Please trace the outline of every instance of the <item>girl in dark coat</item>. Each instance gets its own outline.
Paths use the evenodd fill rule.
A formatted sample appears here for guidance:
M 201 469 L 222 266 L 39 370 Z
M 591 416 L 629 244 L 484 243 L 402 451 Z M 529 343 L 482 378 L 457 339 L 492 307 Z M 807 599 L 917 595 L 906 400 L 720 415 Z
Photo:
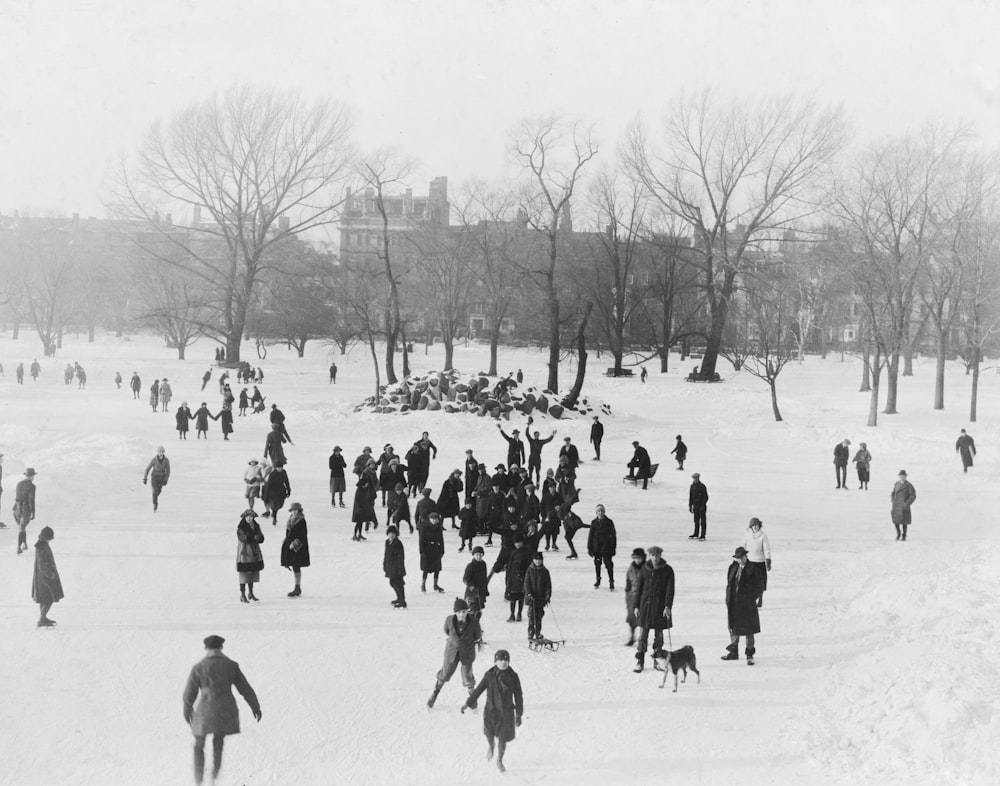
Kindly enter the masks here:
M 473 547 L 472 542 L 478 531 L 478 522 L 475 510 L 472 505 L 472 500 L 466 500 L 462 508 L 459 513 L 459 517 L 461 524 L 459 531 L 461 542 L 460 552 L 464 551 L 467 543 L 470 551 Z
M 387 539 L 385 545 L 383 564 L 384 575 L 388 578 L 390 585 L 396 594 L 396 598 L 391 604 L 396 608 L 407 608 L 407 604 L 405 599 L 404 578 L 406 574 L 405 565 L 405 556 L 403 544 L 398 538 L 398 529 L 390 524 L 387 528 Z
M 596 505 L 596 518 L 591 523 L 591 531 L 588 538 L 588 553 L 594 560 L 596 578 L 594 588 L 599 588 L 601 583 L 601 569 L 602 563 L 607 571 L 610 589 L 614 590 L 613 558 L 616 552 L 616 532 L 614 522 L 609 518 L 605 516 L 605 509 L 603 505 Z
M 395 483 L 391 462 L 398 459 L 391 445 L 385 445 L 383 452 L 377 460 L 379 490 L 381 491 L 382 503 L 383 508 L 387 506 L 387 492 L 394 487 Z
M 414 528 L 411 517 L 405 483 L 398 482 L 386 497 L 389 501 L 388 509 L 392 524 L 399 526 L 400 522 L 406 522 L 409 527 L 410 534 L 414 533 Z
M 194 418 L 186 402 L 183 402 L 175 414 L 176 425 L 176 429 L 179 433 L 179 439 L 186 439 L 189 428 L 189 422 Z
M 678 464 L 678 470 L 682 470 L 684 469 L 683 465 L 688 451 L 687 447 L 683 441 L 681 435 L 677 435 L 675 448 L 671 452 L 675 457 Z
M 219 413 L 212 418 L 221 422 L 222 432 L 224 436 L 224 440 L 228 441 L 229 434 L 233 433 L 233 415 L 230 403 L 225 403 Z
M 367 540 L 362 534 L 362 525 L 364 525 L 364 532 L 368 531 L 371 524 L 377 528 L 378 524 L 374 506 L 374 502 L 377 497 L 378 481 L 374 469 L 375 464 L 374 460 L 370 460 L 366 468 L 361 474 L 356 485 L 352 514 L 352 520 L 354 524 L 354 533 L 352 540 L 359 541 Z
M 346 508 L 343 498 L 346 487 L 345 470 L 346 472 L 346 461 L 343 457 L 340 446 L 335 446 L 328 462 L 330 473 L 330 479 L 329 483 L 331 496 L 331 505 L 338 505 L 337 496 L 339 493 L 339 507 Z
M 40 616 L 37 624 L 38 628 L 55 626 L 55 622 L 47 617 L 48 612 L 53 604 L 64 597 L 63 589 L 52 551 L 49 544 L 54 538 L 54 533 L 51 527 L 46 526 L 41 529 L 38 540 L 35 545 L 35 559 L 32 586 L 32 598 L 40 607 Z
M 446 592 L 438 583 L 439 574 L 442 568 L 441 559 L 444 553 L 444 544 L 443 529 L 440 513 L 434 512 L 429 515 L 427 522 L 419 529 L 419 541 L 420 563 L 422 574 L 421 592 L 426 592 L 426 581 L 428 574 L 433 574 L 433 588 L 438 592 Z
M 286 535 L 281 548 L 281 566 L 293 570 L 295 586 L 292 591 L 288 593 L 288 597 L 297 597 L 301 595 L 301 569 L 310 565 L 307 525 L 301 504 L 295 501 L 290 507 L 290 515 L 286 525 Z
M 194 417 L 196 425 L 196 434 L 198 439 L 201 439 L 203 435 L 207 440 L 208 426 L 208 421 L 212 416 L 207 406 L 206 402 L 202 402 L 198 410 L 194 413 Z
M 510 655 L 506 650 L 498 650 L 495 656 L 495 666 L 486 672 L 479 684 L 470 694 L 460 712 L 464 713 L 467 708 L 476 709 L 478 697 L 485 691 L 487 696 L 483 717 L 484 733 L 489 742 L 488 760 L 492 760 L 494 753 L 494 742 L 498 742 L 497 751 L 497 766 L 499 771 L 506 772 L 503 760 L 507 743 L 515 739 L 516 733 L 515 729 L 521 725 L 524 710 L 522 689 L 518 675 L 509 666 Z
M 437 508 L 443 519 L 450 517 L 452 529 L 458 529 L 455 520 L 461 508 L 461 493 L 464 487 L 461 477 L 461 470 L 455 469 L 448 478 L 444 481 L 441 492 L 437 501 Z
M 466 567 L 463 576 L 463 582 L 466 588 L 464 598 L 469 605 L 472 613 L 479 619 L 486 602 L 486 598 L 489 594 L 488 590 L 487 569 L 484 557 L 484 548 L 477 545 L 472 551 L 473 559 Z
M 245 416 L 246 412 L 250 405 L 247 388 L 243 388 L 239 395 L 239 416 Z
M 260 581 L 260 572 L 264 566 L 262 551 L 260 546 L 264 541 L 264 536 L 256 520 L 257 515 L 252 508 L 248 508 L 244 513 L 238 524 L 237 530 L 238 546 L 236 565 L 240 583 L 240 601 L 246 603 L 259 600 L 253 593 L 254 584 Z M 250 593 L 247 596 L 247 585 Z

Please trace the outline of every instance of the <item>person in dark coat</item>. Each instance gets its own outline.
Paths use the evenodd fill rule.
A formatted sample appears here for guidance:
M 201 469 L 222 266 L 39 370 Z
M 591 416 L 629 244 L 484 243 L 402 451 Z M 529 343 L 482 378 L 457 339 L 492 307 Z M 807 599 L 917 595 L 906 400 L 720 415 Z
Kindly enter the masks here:
M 354 461 L 352 469 L 352 473 L 358 476 L 360 476 L 367 466 L 368 461 L 372 459 L 372 448 L 368 446 L 365 446 L 360 455 L 358 455 Z
M 533 437 L 528 430 L 525 437 L 528 441 L 529 451 L 527 468 L 529 480 L 534 475 L 535 483 L 541 483 L 541 452 L 545 445 L 553 440 L 557 431 L 553 430 L 548 438 L 542 439 L 539 432 L 535 430 Z M 528 424 L 529 430 L 533 422 L 529 415 Z
M 410 534 L 413 534 L 414 528 L 408 502 L 408 496 L 405 483 L 401 482 L 397 482 L 396 486 L 388 495 L 389 502 L 388 509 L 388 514 L 393 524 L 399 527 L 401 522 L 405 522 L 409 527 Z
M 354 534 L 352 540 L 359 542 L 367 540 L 362 533 L 362 524 L 366 533 L 372 524 L 377 529 L 378 523 L 375 508 L 375 501 L 378 495 L 378 481 L 375 469 L 375 460 L 370 458 L 368 464 L 357 481 L 352 511 L 352 520 L 354 524 Z
M 429 473 L 430 466 L 432 458 L 436 459 L 438 451 L 436 445 L 430 440 L 428 431 L 423 431 L 420 440 L 416 443 L 423 453 L 425 459 L 424 464 L 428 473 L 424 475 L 423 480 L 426 483 Z
M 564 507 L 560 507 L 559 512 L 561 519 L 564 533 L 564 537 L 571 553 L 565 559 L 572 560 L 578 559 L 578 555 L 573 544 L 573 538 L 578 530 L 582 528 L 590 528 L 591 525 L 585 524 L 579 516 L 571 510 Z
M 510 656 L 508 650 L 498 650 L 495 655 L 495 664 L 483 677 L 479 684 L 472 692 L 461 709 L 463 715 L 467 708 L 476 709 L 478 697 L 486 691 L 487 698 L 483 718 L 484 734 L 489 742 L 488 761 L 493 758 L 496 741 L 497 765 L 499 772 L 506 772 L 503 760 L 507 743 L 515 739 L 515 729 L 521 725 L 524 709 L 522 688 L 519 676 L 509 666 Z
M 209 368 L 202 377 L 202 385 L 201 389 L 203 392 L 211 378 L 212 370 Z
M 596 577 L 594 588 L 599 588 L 601 583 L 601 569 L 602 563 L 607 573 L 610 590 L 614 590 L 615 586 L 614 581 L 613 558 L 616 552 L 616 529 L 613 521 L 605 515 L 605 506 L 598 504 L 595 510 L 596 516 L 591 522 L 587 548 L 589 556 L 593 557 Z
M 524 446 L 520 439 L 520 433 L 518 429 L 514 429 L 509 436 L 503 430 L 502 425 L 498 423 L 497 427 L 503 438 L 508 442 L 507 459 L 507 465 L 514 464 L 522 467 L 525 463 L 525 455 Z
M 250 402 L 247 387 L 242 388 L 238 398 L 239 416 L 246 416 L 246 411 L 250 406 Z
M 557 485 L 558 493 L 565 499 L 572 498 L 576 493 L 576 471 L 569 464 L 569 458 L 565 454 L 559 456 L 559 463 L 555 471 L 555 478 Z
M 639 574 L 635 592 L 636 602 L 635 614 L 637 625 L 640 630 L 637 647 L 635 672 L 642 672 L 644 665 L 644 658 L 648 643 L 648 636 L 651 629 L 654 633 L 653 650 L 658 650 L 663 648 L 663 630 L 672 628 L 672 610 L 675 588 L 674 572 L 671 566 L 662 559 L 662 549 L 658 546 L 653 546 L 648 549 L 649 559 Z
M 277 425 L 285 441 L 292 445 L 294 445 L 287 430 L 285 422 L 286 419 L 284 413 L 278 408 L 277 404 L 272 404 L 271 411 L 269 417 L 272 425 Z
M 759 614 L 757 601 L 763 590 L 759 573 L 748 568 L 747 551 L 741 546 L 736 549 L 727 573 L 726 599 L 730 644 L 726 647 L 727 653 L 721 660 L 738 660 L 739 636 L 746 636 L 746 659 L 748 665 L 754 665 L 755 645 L 755 634 L 760 632 Z
M 404 546 L 398 537 L 398 531 L 395 526 L 389 525 L 386 531 L 387 536 L 383 560 L 383 571 L 397 597 L 391 602 L 394 608 L 407 608 L 405 596 L 405 582 L 404 578 L 406 574 Z
M 464 551 L 467 544 L 470 551 L 473 549 L 473 540 L 478 532 L 478 522 L 472 500 L 466 500 L 459 512 L 459 519 L 461 523 L 459 529 L 459 534 L 461 542 L 459 552 Z
M 203 435 L 207 440 L 208 430 L 208 421 L 212 416 L 207 406 L 207 402 L 202 402 L 200 407 L 194 412 L 194 417 L 196 428 L 196 435 L 197 439 L 201 439 Z
M 531 563 L 532 557 L 535 552 L 533 546 L 527 544 L 524 533 L 519 530 L 514 533 L 514 548 L 510 555 L 506 565 L 505 598 L 510 603 L 510 615 L 507 622 L 518 622 L 522 621 L 524 601 L 524 580 L 527 570 Z
M 229 434 L 233 433 L 233 415 L 230 403 L 225 403 L 219 413 L 212 417 L 213 419 L 221 422 L 222 433 L 225 441 L 229 441 Z
M 254 592 L 254 584 L 260 582 L 260 572 L 264 567 L 262 552 L 260 545 L 264 542 L 264 536 L 257 521 L 257 513 L 251 508 L 247 508 L 244 512 L 237 526 L 237 534 L 238 544 L 236 566 L 240 584 L 240 600 L 244 603 L 251 601 L 259 601 Z M 247 595 L 247 586 L 250 591 Z
M 488 507 L 490 494 L 492 490 L 492 485 L 490 476 L 486 468 L 485 464 L 479 464 L 478 469 L 478 474 L 475 483 L 475 487 L 472 493 L 475 504 L 476 514 L 481 530 L 486 528 L 488 517 Z
M 427 487 L 421 488 L 421 496 L 415 506 L 414 513 L 415 523 L 417 530 L 421 530 L 426 523 L 431 513 L 439 512 L 436 502 L 431 498 L 431 489 Z
M 632 550 L 632 561 L 627 571 L 625 587 L 626 620 L 631 632 L 625 646 L 634 646 L 636 639 L 636 629 L 638 625 L 638 590 L 640 574 L 646 563 L 646 552 L 640 546 Z
M 960 453 L 963 467 L 963 472 L 967 473 L 969 467 L 973 467 L 973 458 L 976 453 L 976 449 L 974 439 L 967 433 L 965 429 L 961 429 L 960 435 L 956 442 L 956 452 Z
M 335 362 L 332 362 L 329 369 L 329 382 L 336 385 L 336 380 L 338 368 Z
M 390 489 L 394 488 L 395 480 L 393 468 L 390 463 L 395 460 L 398 464 L 398 457 L 394 452 L 393 445 L 387 444 L 384 447 L 383 452 L 376 461 L 376 465 L 378 472 L 379 491 L 381 491 L 382 507 L 387 507 L 386 498 L 387 494 Z
M 564 438 L 564 444 L 560 449 L 559 457 L 566 457 L 568 466 L 575 472 L 580 463 L 579 453 L 577 447 L 572 444 L 571 437 L 568 436 Z
M 441 594 L 445 591 L 439 584 L 439 574 L 442 568 L 442 557 L 444 553 L 444 534 L 440 514 L 433 512 L 429 516 L 426 523 L 419 530 L 419 539 L 418 539 L 422 577 L 421 591 L 426 593 L 426 581 L 428 574 L 433 574 L 433 589 Z
M 276 466 L 279 462 L 283 464 L 287 463 L 286 457 L 282 445 L 287 441 L 285 437 L 281 432 L 279 424 L 272 424 L 271 430 L 266 437 L 264 451 L 263 455 L 265 459 L 269 458 Z
M 678 465 L 677 469 L 680 471 L 684 470 L 683 464 L 686 458 L 687 452 L 687 447 L 682 439 L 682 435 L 678 434 L 676 437 L 676 444 L 670 453 L 674 455 Z
M 524 586 L 524 592 L 525 602 L 528 608 L 528 641 L 544 639 L 541 630 L 545 607 L 549 605 L 551 599 L 552 589 L 550 573 L 544 565 L 542 552 L 536 552 L 533 557 L 532 562 L 525 573 Z
M 846 490 L 847 486 L 846 477 L 848 464 L 850 457 L 849 447 L 851 443 L 847 438 L 834 447 L 834 462 L 837 483 L 836 488 Z
M 256 414 L 260 413 L 264 411 L 264 397 L 260 392 L 256 385 L 253 388 L 253 393 L 251 397 L 252 410 Z
M 272 517 L 272 525 L 276 525 L 278 516 L 284 504 L 291 492 L 289 479 L 282 463 L 275 463 L 274 467 L 266 477 L 264 484 L 262 500 L 265 506 L 264 518 Z
M 155 413 L 157 411 L 159 403 L 159 381 L 157 378 L 150 387 L 149 394 L 149 402 L 152 409 Z
M 643 480 L 643 490 L 647 489 L 651 468 L 651 461 L 648 452 L 642 447 L 638 441 L 633 441 L 634 454 L 627 466 L 629 470 L 629 478 L 637 478 Z
M 28 549 L 26 533 L 28 523 L 35 518 L 35 510 L 36 488 L 34 484 L 34 478 L 37 474 L 34 468 L 30 467 L 25 470 L 25 477 L 15 485 L 15 499 L 13 507 L 14 518 L 18 526 L 18 532 L 17 555 Z
M 595 451 L 595 460 L 600 461 L 601 444 L 604 436 L 604 427 L 596 414 L 593 418 L 593 423 L 591 427 L 590 438 L 590 442 L 593 446 Z
M 134 372 L 130 380 L 130 387 L 133 393 L 133 399 L 139 399 L 141 394 L 141 380 L 137 372 Z
M 308 539 L 307 524 L 301 504 L 294 501 L 289 507 L 290 515 L 286 525 L 286 534 L 281 549 L 281 566 L 292 570 L 294 575 L 294 589 L 288 593 L 288 597 L 297 597 L 301 595 L 301 568 L 310 566 L 310 559 Z
M 493 541 L 493 535 L 502 533 L 505 505 L 505 494 L 495 476 L 491 480 L 491 490 L 488 498 L 487 507 L 487 546 L 491 546 Z
M 692 478 L 692 483 L 689 489 L 689 512 L 693 514 L 694 520 L 694 532 L 688 539 L 705 540 L 707 527 L 707 504 L 709 497 L 707 488 L 700 480 L 700 473 L 693 473 Z
M 35 547 L 35 558 L 32 583 L 32 598 L 40 607 L 40 616 L 37 624 L 39 628 L 55 626 L 55 621 L 48 618 L 48 612 L 53 604 L 64 598 L 64 592 L 51 548 L 49 544 L 54 538 L 54 533 L 51 527 L 45 526 L 40 531 Z
M 179 434 L 179 439 L 186 439 L 189 429 L 189 423 L 196 417 L 192 414 L 186 401 L 181 404 L 175 413 L 176 429 Z
M 441 669 L 437 673 L 435 686 L 426 706 L 432 709 L 444 684 L 449 681 L 457 668 L 461 665 L 461 678 L 464 686 L 471 693 L 475 687 L 475 680 L 472 668 L 476 656 L 477 648 L 482 644 L 482 632 L 478 619 L 469 613 L 469 604 L 461 598 L 456 598 L 453 605 L 454 613 L 446 618 L 444 625 L 444 632 L 447 637 Z
M 194 775 L 196 784 L 202 784 L 204 776 L 205 756 L 204 748 L 206 737 L 213 734 L 213 780 L 217 779 L 222 765 L 225 736 L 240 733 L 238 709 L 231 691 L 234 686 L 248 704 L 256 721 L 260 722 L 262 715 L 258 699 L 255 692 L 246 679 L 237 663 L 229 659 L 221 652 L 225 639 L 215 635 L 204 638 L 206 657 L 192 668 L 183 693 L 183 715 L 195 738 L 194 755 Z
M 159 446 L 155 455 L 146 466 L 142 483 L 146 485 L 151 479 L 152 483 L 152 503 L 154 512 L 158 509 L 158 499 L 162 490 L 168 483 L 170 475 L 170 461 L 165 455 L 165 446 Z
M 426 456 L 418 441 L 414 443 L 405 455 L 406 465 L 408 469 L 408 493 L 416 498 L 425 486 L 429 469 Z
M 346 487 L 345 473 L 346 467 L 346 462 L 342 454 L 340 446 L 335 446 L 329 458 L 328 463 L 330 474 L 329 484 L 331 497 L 331 506 L 337 506 L 338 502 L 337 497 L 339 494 L 339 507 L 346 508 L 343 498 Z
M 911 522 L 911 506 L 916 498 L 915 487 L 908 481 L 906 470 L 899 470 L 898 478 L 891 492 L 891 518 L 896 530 L 896 540 L 907 541 L 907 529 Z
M 479 477 L 479 461 L 474 457 L 472 449 L 467 449 L 464 470 L 464 491 L 466 500 L 472 500 L 475 492 L 475 488 Z
M 873 457 L 867 448 L 866 443 L 861 442 L 858 450 L 852 460 L 855 463 L 859 481 L 859 489 L 867 490 L 870 477 L 870 465 Z
M 465 593 L 464 598 L 470 607 L 470 611 L 479 619 L 486 602 L 486 598 L 489 594 L 488 590 L 487 567 L 485 561 L 485 553 L 482 546 L 477 546 L 472 549 L 472 559 L 467 565 L 463 575 L 463 583 L 465 587 Z
M 462 471 L 456 468 L 443 483 L 441 492 L 437 501 L 437 509 L 443 519 L 451 517 L 451 529 L 460 529 L 455 522 L 461 508 L 461 493 L 463 489 L 463 484 L 461 479 Z

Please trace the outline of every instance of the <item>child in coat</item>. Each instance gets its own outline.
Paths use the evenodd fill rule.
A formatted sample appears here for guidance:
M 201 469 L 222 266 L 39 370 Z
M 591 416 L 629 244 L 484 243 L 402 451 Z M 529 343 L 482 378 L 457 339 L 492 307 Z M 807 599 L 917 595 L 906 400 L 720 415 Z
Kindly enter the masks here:
M 405 557 L 403 544 L 398 538 L 398 531 L 396 527 L 390 525 L 387 529 L 387 538 L 385 544 L 383 567 L 384 573 L 396 595 L 396 599 L 392 601 L 392 607 L 397 608 L 407 608 L 405 597 Z
M 407 496 L 405 486 L 401 483 L 396 483 L 394 487 L 387 492 L 387 508 L 389 520 L 398 528 L 401 521 L 406 522 L 409 528 L 411 534 L 415 531 L 412 524 Z
M 466 499 L 459 513 L 461 545 L 459 551 L 461 552 L 465 550 L 467 541 L 471 552 L 473 545 L 472 541 L 478 530 L 478 518 L 471 499 Z

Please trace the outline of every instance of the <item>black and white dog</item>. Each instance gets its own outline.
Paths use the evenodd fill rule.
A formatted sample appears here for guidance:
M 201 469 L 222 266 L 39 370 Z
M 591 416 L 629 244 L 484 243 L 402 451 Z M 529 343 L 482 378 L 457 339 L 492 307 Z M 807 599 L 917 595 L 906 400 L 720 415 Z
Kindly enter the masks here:
M 663 680 L 659 688 L 663 688 L 669 675 L 672 671 L 674 678 L 674 693 L 678 688 L 678 672 L 683 670 L 684 676 L 682 681 L 686 682 L 688 668 L 698 676 L 698 681 L 700 685 L 700 674 L 696 666 L 696 657 L 693 647 L 687 645 L 675 651 L 667 651 L 659 648 L 652 653 L 654 668 L 664 672 Z

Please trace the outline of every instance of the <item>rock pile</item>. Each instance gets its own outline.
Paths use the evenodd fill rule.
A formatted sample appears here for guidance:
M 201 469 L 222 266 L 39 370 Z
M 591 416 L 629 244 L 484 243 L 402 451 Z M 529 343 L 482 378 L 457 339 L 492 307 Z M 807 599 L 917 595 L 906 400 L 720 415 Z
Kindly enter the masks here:
M 568 409 L 561 405 L 558 395 L 530 386 L 522 388 L 511 376 L 492 383 L 487 374 L 481 373 L 465 378 L 459 371 L 454 370 L 410 376 L 398 384 L 382 387 L 379 398 L 369 397 L 355 408 L 354 412 L 369 411 L 386 414 L 399 414 L 422 410 L 473 414 L 483 417 L 510 419 L 512 412 L 536 417 L 543 414 L 555 419 L 596 414 L 610 415 L 610 408 L 602 402 L 593 402 L 582 396 L 574 408 Z

